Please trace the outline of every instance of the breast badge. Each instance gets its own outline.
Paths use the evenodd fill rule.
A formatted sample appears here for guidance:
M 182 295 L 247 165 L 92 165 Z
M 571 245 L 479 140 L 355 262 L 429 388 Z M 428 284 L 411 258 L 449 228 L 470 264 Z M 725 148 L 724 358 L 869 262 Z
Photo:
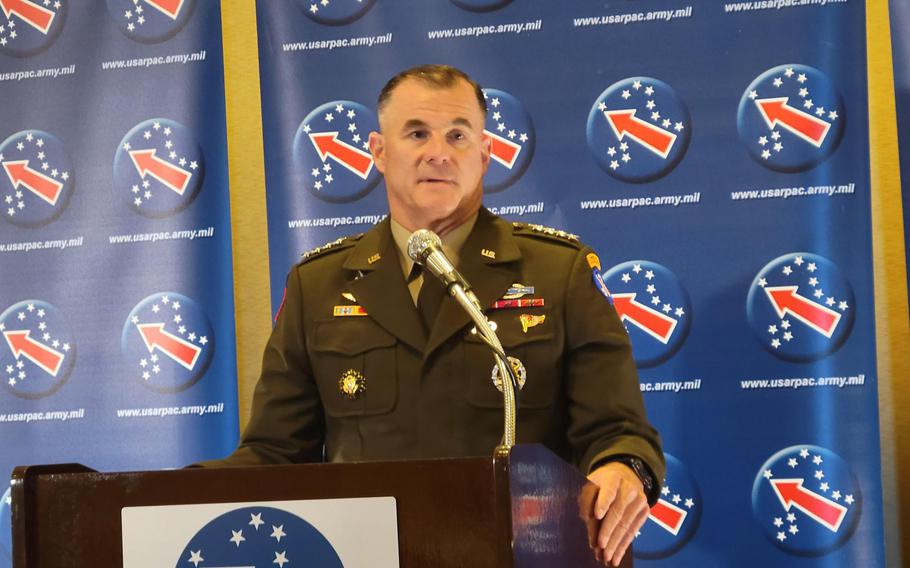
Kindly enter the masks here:
M 344 372 L 339 382 L 339 388 L 342 394 L 347 398 L 351 400 L 357 399 L 364 393 L 366 386 L 366 379 L 360 372 L 350 369 Z
M 521 314 L 519 318 L 524 333 L 527 333 L 529 329 L 545 322 L 546 317 L 545 315 L 541 315 Z
M 515 374 L 518 384 L 518 390 L 522 389 L 526 382 L 527 375 L 525 366 L 520 360 L 514 357 L 508 356 L 507 359 Z M 494 386 L 501 392 L 503 392 L 503 387 L 498 364 L 494 364 L 491 377 Z

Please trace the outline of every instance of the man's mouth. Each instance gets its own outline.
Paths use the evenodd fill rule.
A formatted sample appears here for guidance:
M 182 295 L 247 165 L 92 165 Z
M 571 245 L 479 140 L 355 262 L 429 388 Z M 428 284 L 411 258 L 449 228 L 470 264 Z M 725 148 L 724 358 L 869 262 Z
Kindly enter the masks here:
M 425 178 L 419 178 L 418 183 L 443 184 L 453 184 L 455 183 L 453 179 L 447 178 L 423 177 Z

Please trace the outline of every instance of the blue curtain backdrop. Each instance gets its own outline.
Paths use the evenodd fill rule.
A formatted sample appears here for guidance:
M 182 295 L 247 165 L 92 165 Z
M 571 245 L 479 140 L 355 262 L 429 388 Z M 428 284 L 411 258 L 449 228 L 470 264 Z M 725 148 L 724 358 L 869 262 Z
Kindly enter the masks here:
M 486 179 L 486 206 L 510 219 L 552 226 L 576 233 L 600 253 L 604 277 L 632 339 L 649 414 L 664 436 L 668 467 L 664 493 L 634 545 L 642 566 L 883 566 L 870 216 L 864 3 L 858 0 L 815 2 L 548 2 L 541 0 L 259 0 L 258 17 L 273 310 L 279 306 L 286 273 L 304 251 L 347 234 L 365 231 L 387 211 L 383 184 L 366 150 L 367 134 L 377 126 L 373 101 L 386 79 L 403 68 L 433 61 L 465 68 L 486 90 L 494 160 Z
M 150 469 L 177 466 L 227 453 L 237 442 L 236 368 L 220 6 L 217 2 L 189 0 L 109 0 L 101 2 L 3 0 L 0 26 L 0 154 L 0 384 L 0 472 L 7 478 L 15 465 L 77 461 L 100 470 Z M 10 566 L 10 512 L 6 482 L 0 489 L 0 566 Z

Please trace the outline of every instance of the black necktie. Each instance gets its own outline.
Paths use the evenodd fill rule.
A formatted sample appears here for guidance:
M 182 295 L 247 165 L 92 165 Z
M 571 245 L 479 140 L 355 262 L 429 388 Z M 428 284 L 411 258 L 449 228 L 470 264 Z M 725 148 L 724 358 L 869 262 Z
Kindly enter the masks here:
M 432 329 L 433 325 L 439 314 L 440 307 L 447 291 L 441 281 L 425 270 L 423 272 L 423 281 L 417 299 L 417 308 L 426 331 L 428 335 Z

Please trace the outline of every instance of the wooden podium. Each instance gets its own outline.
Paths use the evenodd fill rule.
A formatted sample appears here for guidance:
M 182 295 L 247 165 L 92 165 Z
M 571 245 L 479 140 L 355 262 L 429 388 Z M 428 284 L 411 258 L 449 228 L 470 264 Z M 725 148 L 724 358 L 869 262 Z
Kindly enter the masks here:
M 550 568 L 598 566 L 587 544 L 587 527 L 580 513 L 580 503 L 590 498 L 593 487 L 579 472 L 539 445 L 515 446 L 509 456 L 498 457 L 339 464 L 320 464 L 116 473 L 101 473 L 76 464 L 17 467 L 12 478 L 13 568 L 107 567 L 122 566 L 121 508 L 139 506 L 392 496 L 397 504 L 400 567 Z M 631 567 L 631 550 L 627 552 L 622 566 Z

